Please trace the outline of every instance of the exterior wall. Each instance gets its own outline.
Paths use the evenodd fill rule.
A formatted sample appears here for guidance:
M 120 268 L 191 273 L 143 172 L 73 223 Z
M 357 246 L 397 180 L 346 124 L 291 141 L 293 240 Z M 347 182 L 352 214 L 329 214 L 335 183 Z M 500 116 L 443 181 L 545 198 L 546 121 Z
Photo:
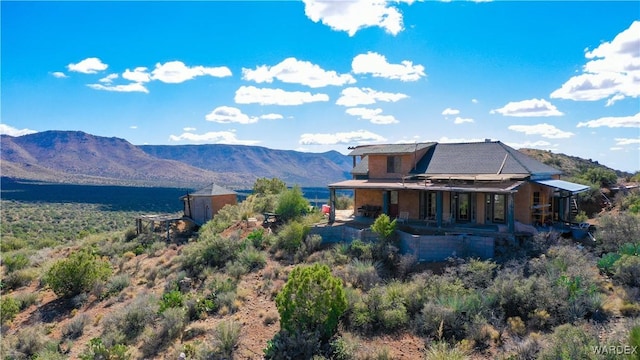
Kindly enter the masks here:
M 407 174 L 414 168 L 416 163 L 425 155 L 427 150 L 423 149 L 414 153 L 399 155 L 401 158 L 401 173 L 387 173 L 387 157 L 391 155 L 368 155 L 369 174 L 369 178 L 376 179 L 400 179 Z
M 383 199 L 382 190 L 359 189 L 355 189 L 355 195 L 354 208 L 356 209 L 364 205 L 381 206 L 383 205 Z
M 212 196 L 211 199 L 212 207 L 213 211 L 212 214 L 214 215 L 218 213 L 218 211 L 226 205 L 229 204 L 233 205 L 237 204 L 237 196 L 234 194 L 230 194 L 226 195 L 220 195 Z
M 531 204 L 533 193 L 532 188 L 530 183 L 525 183 L 518 188 L 518 192 L 514 194 L 515 220 L 521 223 L 526 224 L 531 224 L 532 221 L 531 216 Z
M 442 196 L 443 200 L 443 207 L 442 212 L 443 218 L 443 222 L 447 223 L 445 222 L 451 221 L 450 218 L 452 210 L 451 207 L 451 192 L 444 191 Z
M 418 219 L 420 215 L 420 211 L 419 207 L 420 203 L 419 195 L 420 197 L 420 192 L 416 190 L 410 190 L 406 191 L 399 191 L 398 194 L 399 197 L 398 202 L 398 212 L 408 212 L 409 216 L 409 219 Z
M 486 193 L 477 193 L 476 196 L 476 223 L 479 224 L 485 224 L 486 220 L 485 211 L 485 206 L 486 208 L 485 201 Z

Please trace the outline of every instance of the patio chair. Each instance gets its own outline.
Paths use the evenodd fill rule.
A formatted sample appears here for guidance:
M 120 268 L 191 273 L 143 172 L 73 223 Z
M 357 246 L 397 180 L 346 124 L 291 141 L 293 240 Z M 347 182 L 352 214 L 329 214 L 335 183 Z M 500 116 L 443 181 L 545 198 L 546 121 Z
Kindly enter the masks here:
M 408 223 L 408 220 L 409 214 L 410 213 L 402 211 L 404 212 L 400 212 L 397 221 L 400 223 Z

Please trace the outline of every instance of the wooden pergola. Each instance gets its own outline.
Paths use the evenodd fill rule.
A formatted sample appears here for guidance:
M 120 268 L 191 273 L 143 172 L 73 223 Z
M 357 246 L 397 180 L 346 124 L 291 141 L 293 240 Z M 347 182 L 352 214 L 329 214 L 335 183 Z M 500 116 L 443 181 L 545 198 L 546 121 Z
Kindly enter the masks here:
M 136 217 L 136 234 L 139 235 L 146 232 L 155 232 L 156 228 L 156 223 L 159 223 L 160 229 L 165 228 L 166 230 L 167 241 L 171 240 L 170 239 L 170 232 L 171 224 L 183 219 L 184 217 L 173 214 L 156 214 L 152 215 L 143 215 Z

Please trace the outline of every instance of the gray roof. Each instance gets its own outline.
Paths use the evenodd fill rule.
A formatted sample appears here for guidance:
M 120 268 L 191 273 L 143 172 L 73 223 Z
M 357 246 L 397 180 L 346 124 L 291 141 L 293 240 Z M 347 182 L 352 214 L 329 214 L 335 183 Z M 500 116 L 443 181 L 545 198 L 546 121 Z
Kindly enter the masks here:
M 359 156 L 373 154 L 406 154 L 425 149 L 436 144 L 435 142 L 429 142 L 427 143 L 420 143 L 398 144 L 386 144 L 366 145 L 358 146 L 352 151 L 347 155 L 354 156 Z
M 238 195 L 235 191 L 230 190 L 213 183 L 209 185 L 192 193 L 188 194 L 191 196 L 205 196 L 226 195 Z
M 352 169 L 351 173 L 355 175 L 364 175 L 368 174 L 369 169 L 368 166 L 368 160 L 369 160 L 368 156 L 364 156 L 358 164 Z
M 490 142 L 438 144 L 431 148 L 423 158 L 419 161 L 414 174 L 436 175 L 441 174 L 464 174 L 468 175 L 477 174 L 511 174 L 534 175 L 548 175 L 561 174 L 559 170 L 538 161 L 500 142 Z

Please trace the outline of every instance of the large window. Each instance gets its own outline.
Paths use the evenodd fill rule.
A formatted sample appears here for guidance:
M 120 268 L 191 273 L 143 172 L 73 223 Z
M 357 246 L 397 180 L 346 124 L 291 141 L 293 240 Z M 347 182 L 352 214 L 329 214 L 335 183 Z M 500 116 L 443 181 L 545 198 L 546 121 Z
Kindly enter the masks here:
M 436 220 L 436 211 L 437 207 L 436 200 L 436 192 L 422 192 L 420 199 L 421 208 L 422 210 L 420 214 L 421 217 L 427 220 Z
M 457 221 L 470 221 L 470 216 L 471 211 L 470 195 L 469 193 L 458 193 L 457 212 Z
M 506 196 L 503 194 L 487 194 L 485 198 L 486 208 L 486 219 L 488 222 L 499 223 L 506 223 Z
M 388 156 L 387 159 L 387 173 L 401 173 L 401 157 L 399 156 Z

